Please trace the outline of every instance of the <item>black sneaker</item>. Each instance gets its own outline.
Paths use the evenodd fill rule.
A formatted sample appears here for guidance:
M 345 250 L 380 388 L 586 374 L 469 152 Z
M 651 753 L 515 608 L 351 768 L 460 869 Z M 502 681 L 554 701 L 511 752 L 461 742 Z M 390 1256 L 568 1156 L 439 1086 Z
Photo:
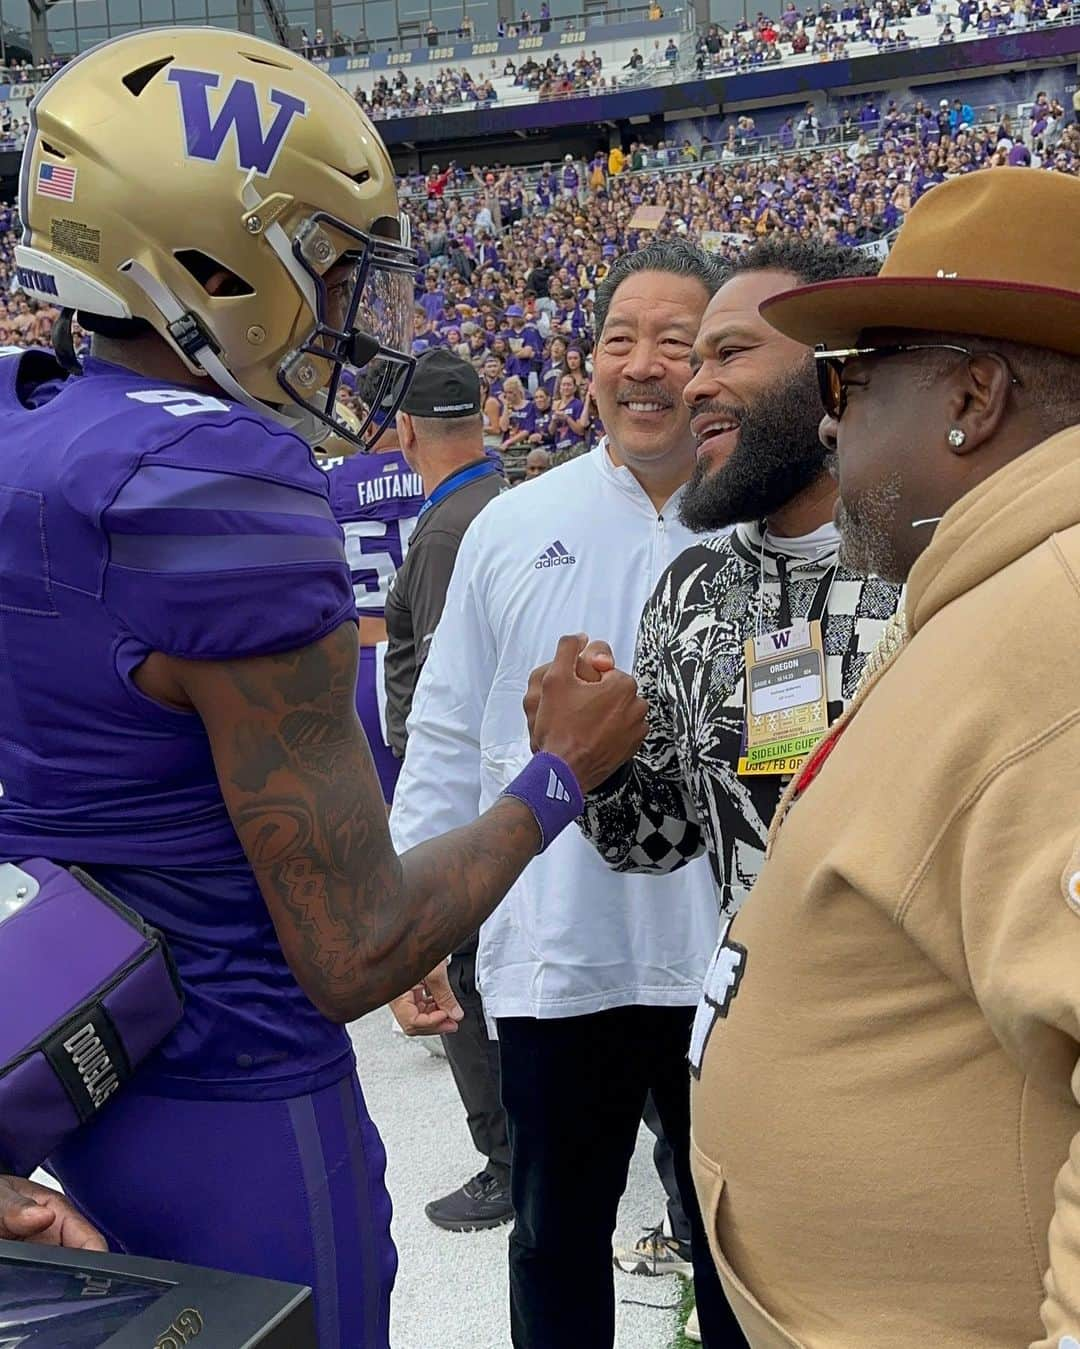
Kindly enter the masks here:
M 425 1214 L 437 1227 L 449 1231 L 465 1232 L 499 1227 L 514 1218 L 508 1182 L 501 1180 L 484 1170 L 449 1195 L 425 1205 Z

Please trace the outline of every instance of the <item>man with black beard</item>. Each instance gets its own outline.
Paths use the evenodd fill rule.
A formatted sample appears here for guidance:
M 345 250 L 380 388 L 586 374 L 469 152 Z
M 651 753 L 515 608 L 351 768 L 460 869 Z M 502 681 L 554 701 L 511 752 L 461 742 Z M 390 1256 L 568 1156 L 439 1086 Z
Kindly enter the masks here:
M 800 755 L 757 759 L 748 729 L 744 643 L 756 638 L 773 650 L 802 647 L 812 683 L 815 624 L 824 682 L 820 719 L 833 723 L 853 696 L 866 661 L 899 603 L 899 587 L 841 566 L 833 513 L 837 494 L 818 432 L 822 412 L 811 350 L 777 332 L 758 314 L 759 304 L 784 290 L 877 271 L 867 254 L 793 239 L 756 244 L 739 262 L 706 309 L 690 362 L 694 374 L 684 393 L 697 445 L 697 462 L 679 509 L 683 523 L 708 536 L 682 553 L 663 575 L 642 615 L 634 666 L 640 694 L 649 703 L 649 736 L 637 754 L 587 798 L 581 827 L 614 870 L 668 874 L 707 850 L 719 894 L 722 921 L 731 918 L 752 887 L 762 864 L 769 822 Z M 710 967 L 691 1045 L 691 1068 L 695 1075 L 714 1016 L 725 1005 L 729 973 L 720 948 Z M 588 678 L 613 667 L 609 647 L 596 640 L 579 659 L 579 675 Z M 785 672 L 762 667 L 761 688 L 780 687 L 778 707 L 803 695 L 798 686 L 783 684 Z M 540 670 L 532 677 L 528 708 L 538 701 Z

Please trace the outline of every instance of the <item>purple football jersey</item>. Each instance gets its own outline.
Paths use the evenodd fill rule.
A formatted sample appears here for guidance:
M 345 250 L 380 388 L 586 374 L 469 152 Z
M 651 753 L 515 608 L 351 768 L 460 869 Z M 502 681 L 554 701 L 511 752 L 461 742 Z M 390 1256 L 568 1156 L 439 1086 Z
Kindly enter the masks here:
M 299 988 L 280 949 L 270 917 L 225 808 L 203 723 L 197 716 L 160 705 L 139 691 L 131 675 L 151 651 L 195 659 L 220 659 L 288 651 L 317 640 L 356 614 L 340 529 L 329 507 L 326 479 L 303 442 L 275 423 L 220 397 L 142 377 L 91 358 L 82 377 L 58 382 L 59 368 L 46 352 L 0 359 L 0 412 L 5 430 L 0 473 L 0 840 L 0 860 L 38 854 L 63 862 L 79 862 L 166 935 L 187 996 L 184 1019 L 138 1076 L 150 1090 L 191 1096 L 280 1097 L 317 1089 L 352 1069 L 346 1034 L 321 1016 Z
M 358 611 L 362 616 L 382 618 L 388 590 L 403 560 L 424 499 L 422 478 L 410 468 L 400 450 L 321 461 L 329 481 L 331 508 L 344 531 L 347 557 Z M 362 648 L 357 681 L 357 711 L 365 730 L 385 801 L 390 805 L 401 766 L 388 745 L 386 730 L 386 696 L 382 673 L 386 642 L 374 648 Z
M 382 617 L 390 586 L 401 565 L 425 495 L 421 477 L 411 469 L 400 450 L 325 460 L 332 512 L 344 530 L 346 550 L 358 612 L 363 616 Z

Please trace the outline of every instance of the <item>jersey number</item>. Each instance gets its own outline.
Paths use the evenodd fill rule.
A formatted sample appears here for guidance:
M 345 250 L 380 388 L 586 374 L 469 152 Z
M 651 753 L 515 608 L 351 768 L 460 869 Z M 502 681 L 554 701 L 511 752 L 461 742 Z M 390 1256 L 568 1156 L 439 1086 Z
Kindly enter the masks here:
M 189 390 L 162 389 L 130 392 L 126 395 L 131 399 L 146 404 L 160 405 L 167 413 L 178 418 L 198 413 L 227 412 L 231 410 L 230 405 L 219 398 Z
M 347 522 L 343 526 L 346 556 L 352 577 L 357 605 L 360 612 L 385 609 L 387 597 L 398 568 L 402 565 L 407 547 L 416 523 L 416 517 L 407 517 L 394 521 L 363 520 Z

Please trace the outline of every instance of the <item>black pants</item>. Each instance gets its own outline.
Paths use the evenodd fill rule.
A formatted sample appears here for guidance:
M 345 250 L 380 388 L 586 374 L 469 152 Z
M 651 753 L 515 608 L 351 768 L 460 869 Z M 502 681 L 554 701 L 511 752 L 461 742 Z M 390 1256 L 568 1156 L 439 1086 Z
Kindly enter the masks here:
M 692 1236 L 696 1294 L 704 1342 L 713 1349 L 733 1349 L 746 1343 L 723 1295 L 706 1242 L 689 1168 L 689 1070 L 686 1064 L 692 1009 L 632 1006 L 566 1019 L 501 1018 L 498 1022 L 503 1100 L 508 1120 L 512 1154 L 511 1190 L 516 1220 L 510 1240 L 511 1333 L 514 1349 L 610 1349 L 614 1341 L 614 1290 L 612 1239 L 647 1094 L 651 1092 L 668 1141 Z
M 510 1173 L 510 1151 L 506 1120 L 500 1097 L 500 1070 L 498 1045 L 488 1036 L 480 994 L 476 989 L 475 972 L 476 938 L 451 958 L 448 973 L 449 983 L 465 1014 L 455 1033 L 441 1037 L 458 1091 L 466 1112 L 468 1126 L 475 1148 L 486 1160 L 486 1169 L 504 1184 Z
M 643 1121 L 655 1136 L 653 1151 L 653 1162 L 667 1197 L 666 1212 L 668 1225 L 671 1235 L 680 1242 L 687 1243 L 691 1241 L 690 1224 L 683 1208 L 681 1195 L 675 1170 L 674 1152 L 665 1135 L 653 1095 L 650 1090 L 643 1113 Z

